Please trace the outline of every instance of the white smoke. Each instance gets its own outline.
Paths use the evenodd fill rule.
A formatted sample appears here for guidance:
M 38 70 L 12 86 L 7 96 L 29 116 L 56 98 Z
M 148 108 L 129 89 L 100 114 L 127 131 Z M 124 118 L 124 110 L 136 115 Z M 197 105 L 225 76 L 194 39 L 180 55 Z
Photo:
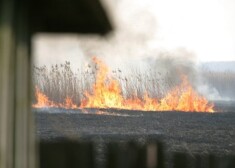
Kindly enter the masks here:
M 218 99 L 220 97 L 216 89 L 209 87 L 204 81 L 201 73 L 197 68 L 197 61 L 196 54 L 190 49 L 184 47 L 176 48 L 164 48 L 162 45 L 162 35 L 157 31 L 160 26 L 158 22 L 154 8 L 151 8 L 151 3 L 149 2 L 145 4 L 141 1 L 130 0 L 128 1 L 122 0 L 118 1 L 110 0 L 103 0 L 104 4 L 107 8 L 113 24 L 115 28 L 113 32 L 106 36 L 102 37 L 95 35 L 65 35 L 61 36 L 55 35 L 49 35 L 35 36 L 34 45 L 34 49 L 35 61 L 38 66 L 64 63 L 66 61 L 70 61 L 73 69 L 86 65 L 90 60 L 89 58 L 96 56 L 105 60 L 106 63 L 113 69 L 121 68 L 127 73 L 132 69 L 140 69 L 143 73 L 151 68 L 153 70 L 157 72 L 170 83 L 175 84 L 180 83 L 180 75 L 183 74 L 188 76 L 191 83 L 197 90 L 211 99 Z M 164 85 L 166 81 L 162 81 L 162 85 Z
M 224 98 L 222 98 L 217 90 L 213 87 L 209 86 L 206 84 L 200 84 L 202 85 L 198 85 L 197 90 L 202 94 L 208 98 L 206 99 L 213 100 L 224 100 Z

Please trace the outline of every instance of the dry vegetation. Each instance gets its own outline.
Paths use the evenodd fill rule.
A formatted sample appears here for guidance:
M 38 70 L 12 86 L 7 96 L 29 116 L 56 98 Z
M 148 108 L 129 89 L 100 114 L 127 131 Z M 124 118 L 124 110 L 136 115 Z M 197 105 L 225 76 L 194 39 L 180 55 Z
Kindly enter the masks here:
M 85 91 L 91 92 L 96 79 L 96 75 L 98 68 L 95 64 L 88 64 L 85 69 L 80 68 L 74 73 L 71 68 L 70 63 L 66 61 L 64 64 L 57 65 L 53 65 L 50 67 L 45 66 L 39 67 L 33 66 L 33 80 L 34 86 L 38 87 L 42 92 L 46 94 L 49 98 L 55 102 L 62 103 L 67 96 L 71 97 L 77 104 L 80 104 L 81 99 L 84 98 Z M 141 72 L 141 70 L 134 68 L 124 73 L 121 69 L 116 69 L 111 71 L 110 77 L 116 79 L 119 83 L 121 87 L 123 96 L 126 98 L 136 96 L 141 99 L 142 99 L 145 92 L 148 92 L 150 97 L 156 97 L 160 98 L 164 96 L 167 91 L 178 83 L 179 83 L 179 80 L 174 80 L 170 78 L 167 74 L 163 74 L 150 67 L 145 72 Z
M 92 86 L 95 82 L 96 78 L 96 74 L 98 69 L 97 65 L 93 64 L 94 63 L 89 64 L 84 68 L 79 68 L 76 72 L 72 71 L 71 67 L 70 62 L 67 61 L 63 64 L 57 65 L 57 64 L 50 67 L 45 66 L 39 67 L 34 66 L 33 71 L 33 78 L 34 86 L 36 86 L 52 100 L 55 102 L 62 103 L 67 96 L 71 97 L 76 104 L 80 105 L 80 101 L 84 98 L 85 91 L 92 92 Z M 160 72 L 156 70 L 156 68 L 149 66 L 149 68 L 143 72 L 142 70 L 135 68 L 130 68 L 124 72 L 120 69 L 116 69 L 112 70 L 110 76 L 118 80 L 120 85 L 122 89 L 122 93 L 124 97 L 129 98 L 135 96 L 142 99 L 145 92 L 148 92 L 150 97 L 156 98 L 160 98 L 164 96 L 168 90 L 176 85 L 180 82 L 179 78 L 180 77 L 176 78 L 177 75 L 172 75 L 172 72 Z M 235 99 L 235 72 L 214 72 L 205 70 L 201 73 L 203 76 L 203 78 L 209 86 L 214 88 L 217 90 L 221 97 Z
M 230 71 L 222 72 L 204 71 L 203 73 L 205 77 L 206 81 L 209 85 L 210 86 L 216 89 L 221 97 L 224 98 L 235 100 L 235 72 Z

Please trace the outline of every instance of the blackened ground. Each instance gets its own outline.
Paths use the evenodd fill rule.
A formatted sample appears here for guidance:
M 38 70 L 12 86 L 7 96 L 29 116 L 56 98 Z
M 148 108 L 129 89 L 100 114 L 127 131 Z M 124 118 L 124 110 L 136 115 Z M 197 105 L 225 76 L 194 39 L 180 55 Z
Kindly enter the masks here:
M 213 153 L 219 155 L 235 154 L 235 106 L 234 102 L 216 102 L 216 108 L 224 112 L 208 113 L 186 112 L 146 112 L 109 109 L 102 109 L 70 110 L 49 108 L 47 109 L 33 109 L 36 115 L 37 131 L 38 138 L 42 141 L 59 141 L 66 138 L 73 139 L 90 139 L 96 141 L 106 141 L 113 140 L 120 141 L 128 139 L 143 141 L 147 139 L 155 139 L 164 142 L 167 152 L 179 152 L 198 153 L 202 154 Z

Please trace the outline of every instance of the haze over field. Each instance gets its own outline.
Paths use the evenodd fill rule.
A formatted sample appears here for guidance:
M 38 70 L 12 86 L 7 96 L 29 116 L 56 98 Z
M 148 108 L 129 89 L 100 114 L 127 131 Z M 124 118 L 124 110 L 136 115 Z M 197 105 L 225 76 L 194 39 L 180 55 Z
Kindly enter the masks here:
M 226 86 L 226 93 L 232 93 L 228 95 L 233 95 L 234 74 L 204 74 L 208 80 L 203 79 L 202 74 L 204 70 L 209 71 L 217 71 L 221 72 L 234 71 L 235 59 L 235 1 L 231 0 L 200 0 L 196 1 L 192 0 L 180 0 L 176 1 L 172 0 L 159 0 L 155 1 L 151 0 L 123 0 L 119 1 L 111 0 L 102 0 L 104 6 L 105 6 L 115 28 L 113 32 L 106 36 L 102 37 L 95 35 L 81 35 L 67 34 L 59 36 L 55 34 L 46 34 L 36 35 L 33 40 L 34 52 L 35 59 L 34 64 L 39 67 L 45 65 L 49 67 L 56 64 L 63 64 L 67 61 L 70 61 L 72 70 L 77 71 L 78 68 L 85 70 L 89 63 L 91 57 L 96 56 L 104 60 L 111 69 L 123 69 L 122 73 L 127 73 L 132 69 L 140 69 L 143 73 L 150 67 L 155 67 L 155 70 L 175 78 L 180 75 L 174 73 L 179 70 L 188 75 L 193 82 L 191 82 L 212 99 L 220 99 L 223 92 L 224 94 L 224 86 Z M 219 83 L 219 81 L 228 81 L 226 85 Z M 213 87 L 214 82 L 219 84 Z

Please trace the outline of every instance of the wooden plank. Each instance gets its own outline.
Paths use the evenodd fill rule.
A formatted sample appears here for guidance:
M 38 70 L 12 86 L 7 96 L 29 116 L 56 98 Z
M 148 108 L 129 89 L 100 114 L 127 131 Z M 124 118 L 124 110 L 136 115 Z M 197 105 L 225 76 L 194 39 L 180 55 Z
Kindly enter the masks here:
M 122 143 L 117 143 L 113 142 L 115 143 L 109 143 L 107 147 L 107 163 L 106 167 L 109 168 L 144 168 L 147 166 L 146 153 L 146 145 L 144 146 L 138 144 L 134 142 Z
M 159 142 L 155 143 L 157 144 L 157 168 L 165 168 L 165 159 L 164 148 L 163 143 Z
M 30 66 L 29 51 L 30 47 L 29 42 L 28 20 L 27 19 L 28 11 L 25 5 L 27 0 L 16 1 L 14 0 L 1 0 L 0 5 L 0 76 L 0 118 L 0 168 L 22 168 L 20 167 L 28 168 L 36 168 L 35 155 L 35 142 L 34 135 L 35 131 L 33 125 L 33 119 L 30 107 L 30 76 L 29 78 Z
M 13 168 L 14 150 L 13 142 L 14 136 L 14 105 L 14 57 L 13 57 L 15 49 L 14 36 L 14 0 L 1 0 L 0 3 L 0 168 Z
M 189 164 L 189 161 L 187 157 L 187 154 L 185 153 L 176 153 L 174 154 L 173 163 L 173 168 L 187 168 L 189 167 L 188 162 Z
M 63 32 L 76 33 L 95 33 L 104 34 L 112 30 L 112 27 L 108 17 L 103 8 L 99 0 L 35 0 L 30 3 L 30 24 L 32 33 L 39 32 L 55 32 L 59 33 Z
M 15 150 L 14 154 L 15 162 L 15 168 L 19 167 L 23 167 L 27 168 L 36 167 L 37 163 L 36 162 L 35 150 L 36 148 L 34 120 L 33 114 L 31 111 L 31 85 L 30 74 L 31 70 L 30 53 L 30 37 L 28 19 L 29 18 L 28 14 L 28 6 L 29 0 L 22 0 L 20 1 L 16 1 L 16 5 L 17 7 L 15 11 L 17 14 L 15 18 L 15 38 L 16 47 L 15 58 L 15 90 L 15 129 L 14 142 Z
M 40 145 L 40 162 L 41 168 L 54 168 L 52 167 L 59 168 L 80 168 L 78 167 L 85 168 L 92 168 L 95 166 L 94 163 L 94 153 L 93 144 L 89 142 L 79 142 L 67 140 L 59 142 L 51 142 L 53 143 L 47 142 L 41 142 Z

